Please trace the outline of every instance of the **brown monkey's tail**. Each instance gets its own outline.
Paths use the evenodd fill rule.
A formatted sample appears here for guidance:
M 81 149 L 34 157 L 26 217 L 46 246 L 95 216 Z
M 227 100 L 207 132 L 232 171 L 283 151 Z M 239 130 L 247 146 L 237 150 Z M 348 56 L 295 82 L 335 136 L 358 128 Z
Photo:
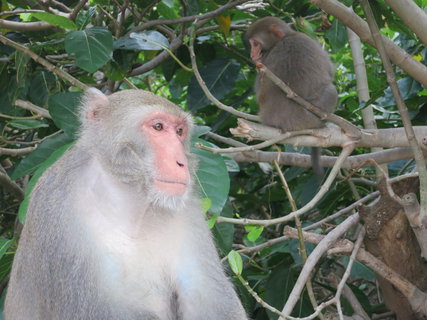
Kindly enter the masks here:
M 322 166 L 320 164 L 321 148 L 316 147 L 312 147 L 311 150 L 311 157 L 312 167 L 318 182 L 320 184 L 324 176 L 324 170 Z

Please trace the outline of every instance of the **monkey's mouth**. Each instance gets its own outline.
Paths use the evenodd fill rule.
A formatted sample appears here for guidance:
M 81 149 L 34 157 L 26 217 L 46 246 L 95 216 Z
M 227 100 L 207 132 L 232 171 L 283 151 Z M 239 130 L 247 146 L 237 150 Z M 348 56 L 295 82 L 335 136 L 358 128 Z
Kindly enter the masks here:
M 185 186 L 188 185 L 184 182 L 178 181 L 164 180 L 160 179 L 156 179 L 156 181 L 163 183 L 176 184 L 181 184 Z
M 187 183 L 180 181 L 158 179 L 157 179 L 156 179 L 154 183 L 157 188 L 161 191 L 167 194 L 172 195 L 180 195 L 184 193 L 186 189 L 187 185 Z

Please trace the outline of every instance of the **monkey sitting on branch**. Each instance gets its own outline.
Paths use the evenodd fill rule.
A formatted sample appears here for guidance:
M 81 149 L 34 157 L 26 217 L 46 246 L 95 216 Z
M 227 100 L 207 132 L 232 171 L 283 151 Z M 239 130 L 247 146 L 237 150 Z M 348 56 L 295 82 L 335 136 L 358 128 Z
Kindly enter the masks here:
M 253 23 L 247 30 L 246 35 L 251 47 L 251 57 L 254 62 L 263 64 L 285 83 L 298 95 L 314 105 L 327 112 L 333 112 L 337 104 L 337 92 L 333 82 L 333 67 L 326 51 L 322 49 L 319 43 L 303 33 L 295 31 L 285 22 L 275 17 L 267 17 Z M 259 114 L 263 124 L 275 127 L 287 131 L 320 128 L 326 125 L 319 118 L 286 96 L 284 92 L 267 77 L 258 75 L 255 86 L 256 95 L 260 110 Z M 323 176 L 323 170 L 320 164 L 320 148 L 312 148 L 311 156 L 313 169 L 317 177 Z
M 25 225 L 14 261 L 5 304 L 5 320 L 215 320 L 247 320 L 245 312 L 230 282 L 225 275 L 194 189 L 195 162 L 189 151 L 192 124 L 191 117 L 174 104 L 151 93 L 140 90 L 125 90 L 107 97 L 96 89 L 89 89 L 84 97 L 81 112 L 82 125 L 79 139 L 71 149 L 42 175 L 32 192 Z

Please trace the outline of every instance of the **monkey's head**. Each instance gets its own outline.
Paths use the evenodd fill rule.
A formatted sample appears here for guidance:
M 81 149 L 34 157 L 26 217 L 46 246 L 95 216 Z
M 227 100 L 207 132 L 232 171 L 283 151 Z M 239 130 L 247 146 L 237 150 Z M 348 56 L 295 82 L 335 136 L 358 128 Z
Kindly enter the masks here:
M 89 89 L 84 96 L 81 112 L 82 126 L 80 133 L 79 145 L 96 158 L 103 167 L 122 182 L 135 187 L 137 192 L 144 192 L 148 200 L 160 206 L 173 208 L 184 202 L 191 191 L 195 165 L 189 150 L 189 142 L 191 134 L 192 124 L 191 116 L 169 101 L 144 90 L 126 90 L 115 93 L 107 97 L 96 89 Z
M 262 64 L 263 59 L 274 46 L 284 37 L 294 32 L 286 22 L 278 18 L 274 17 L 266 17 L 253 23 L 248 29 L 246 33 L 246 38 L 249 40 L 251 48 L 251 56 L 252 60 L 256 63 L 261 62 Z

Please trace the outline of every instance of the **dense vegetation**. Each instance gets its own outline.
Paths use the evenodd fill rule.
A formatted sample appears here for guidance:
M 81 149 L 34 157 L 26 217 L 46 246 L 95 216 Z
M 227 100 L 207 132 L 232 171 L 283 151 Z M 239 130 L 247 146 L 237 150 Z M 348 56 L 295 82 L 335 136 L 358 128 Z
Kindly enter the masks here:
M 357 315 L 365 319 L 393 310 L 402 319 L 417 319 L 410 309 L 418 308 L 420 313 L 426 315 L 425 296 L 427 269 L 420 258 L 427 241 L 420 235 L 426 210 L 425 179 L 418 180 L 417 163 L 421 177 L 427 176 L 423 162 L 421 146 L 422 136 L 427 136 L 427 80 L 425 27 L 427 23 L 427 0 L 391 1 L 369 1 L 375 17 L 369 24 L 372 29 L 376 23 L 387 40 L 382 60 L 376 48 L 378 37 L 372 37 L 362 5 L 367 1 L 337 0 L 208 1 L 196 0 L 93 0 L 67 1 L 1 0 L 0 15 L 0 216 L 0 282 L 5 290 L 21 226 L 24 221 L 29 192 L 37 179 L 75 140 L 78 127 L 77 108 L 82 91 L 89 85 L 108 93 L 129 88 L 144 89 L 165 97 L 192 113 L 198 126 L 194 136 L 194 151 L 199 158 L 200 193 L 221 254 L 228 257 L 242 299 L 251 319 L 274 319 L 278 317 L 268 305 L 272 306 L 287 315 L 306 318 L 316 310 L 320 318 Z M 214 154 L 205 149 L 238 147 L 256 143 L 247 140 L 269 140 L 279 133 L 245 122 L 250 130 L 246 133 L 240 124 L 239 137 L 233 137 L 229 129 L 237 127 L 236 119 L 257 114 L 258 109 L 253 88 L 257 70 L 250 60 L 243 32 L 251 22 L 268 15 L 279 17 L 316 39 L 328 50 L 336 67 L 336 84 L 339 95 L 338 115 L 346 120 L 330 120 L 342 128 L 331 126 L 311 140 L 299 135 L 289 144 L 271 144 L 261 150 Z M 309 165 L 309 149 L 303 145 L 325 146 L 322 166 L 334 168 L 321 189 Z M 417 193 L 420 205 L 408 222 L 405 213 L 412 212 L 404 195 Z M 417 127 L 418 144 L 407 140 L 403 125 L 411 138 L 410 121 Z M 396 82 L 404 103 L 398 106 L 392 91 Z M 385 57 L 392 59 L 393 67 L 385 71 L 382 62 Z M 378 201 L 370 207 L 361 204 L 379 197 Z M 328 301 L 324 309 L 315 306 Z M 205 83 L 197 80 L 198 72 Z M 364 240 L 364 249 L 357 250 Z

